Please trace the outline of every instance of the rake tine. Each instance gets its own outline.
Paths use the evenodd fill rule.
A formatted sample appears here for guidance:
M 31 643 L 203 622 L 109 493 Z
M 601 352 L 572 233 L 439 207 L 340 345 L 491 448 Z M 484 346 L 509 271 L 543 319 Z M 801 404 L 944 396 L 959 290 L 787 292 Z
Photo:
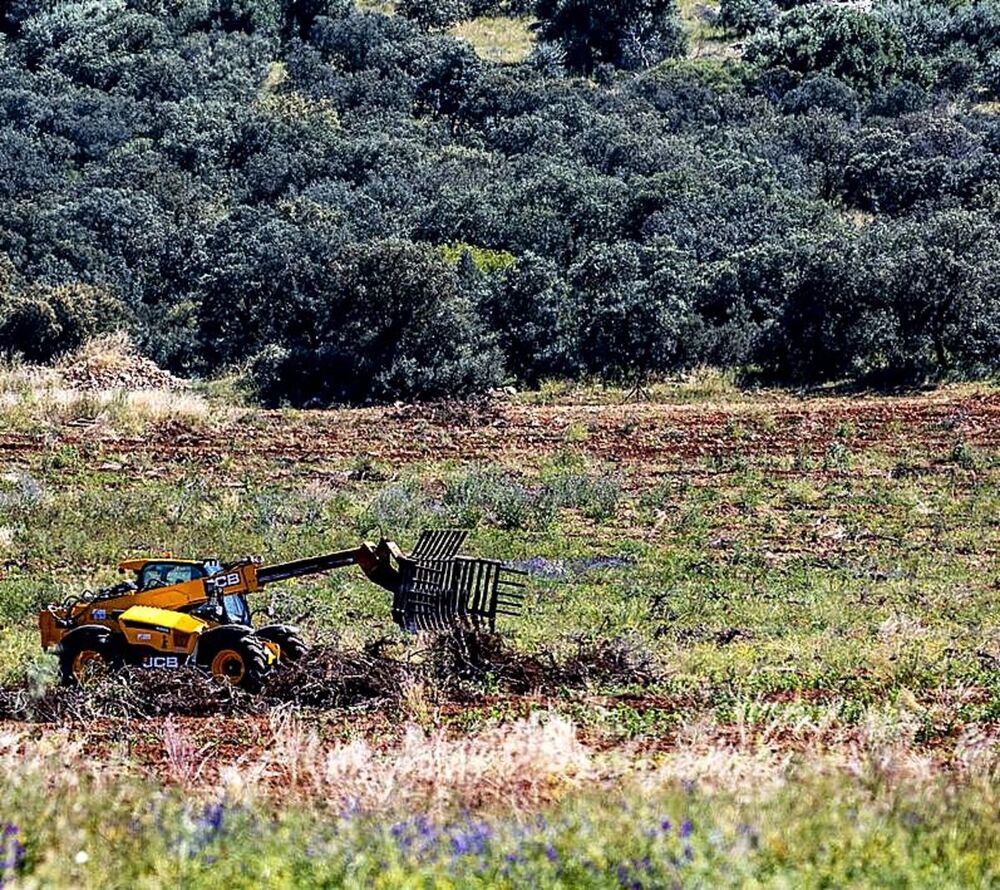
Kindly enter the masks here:
M 498 560 L 463 556 L 457 552 L 467 535 L 467 531 L 446 529 L 422 532 L 411 554 L 400 561 L 401 581 L 394 608 L 394 616 L 401 626 L 425 630 L 438 629 L 454 626 L 487 626 L 492 630 L 498 615 L 518 616 L 523 608 L 525 582 L 516 579 L 528 574 L 523 570 L 508 567 Z

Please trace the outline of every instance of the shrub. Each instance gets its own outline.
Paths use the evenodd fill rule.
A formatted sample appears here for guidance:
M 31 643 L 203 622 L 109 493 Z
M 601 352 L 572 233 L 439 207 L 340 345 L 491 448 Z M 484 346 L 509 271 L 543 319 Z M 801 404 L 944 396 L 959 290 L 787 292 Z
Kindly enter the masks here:
M 528 253 L 491 283 L 480 307 L 488 327 L 497 333 L 498 343 L 504 354 L 506 367 L 518 380 L 534 385 L 547 376 L 564 375 L 573 371 L 572 357 L 574 352 L 572 308 L 567 284 L 560 275 L 557 265 L 550 261 Z
M 427 511 L 427 502 L 409 486 L 401 485 L 392 485 L 381 490 L 363 512 L 358 515 L 355 524 L 359 533 L 363 535 L 376 531 L 387 534 L 397 529 L 409 529 L 420 525 Z
M 554 507 L 579 509 L 585 516 L 594 520 L 603 521 L 613 516 L 622 495 L 621 487 L 617 480 L 603 475 L 593 476 L 586 473 L 568 472 L 560 472 L 546 479 L 544 487 L 546 499 L 550 501 Z
M 475 470 L 465 475 L 455 477 L 447 481 L 444 497 L 444 504 L 459 523 L 474 525 L 484 520 L 503 529 L 521 529 L 545 526 L 552 519 L 552 506 L 539 488 L 528 487 L 514 475 L 498 469 L 487 468 Z
M 469 4 L 463 0 L 398 0 L 395 7 L 397 14 L 409 19 L 425 30 L 430 31 L 434 30 L 441 31 L 446 30 L 454 24 L 470 16 Z
M 896 79 L 902 72 L 905 60 L 905 47 L 900 33 L 894 25 L 852 8 L 821 3 L 815 3 L 793 9 L 780 17 L 774 27 L 755 35 L 747 45 L 745 59 L 764 68 L 783 66 L 802 74 L 827 73 L 860 90 L 871 91 Z
M 560 42 L 566 51 L 566 67 L 589 74 L 602 64 L 633 70 L 650 67 L 668 57 L 682 55 L 686 47 L 685 33 L 679 18 L 675 0 L 539 0 L 536 7 L 539 33 L 543 40 Z
M 48 361 L 61 354 L 78 347 L 89 338 L 112 329 L 122 323 L 124 315 L 120 302 L 102 289 L 83 284 L 69 284 L 57 286 L 34 285 L 14 295 L 9 294 L 0 309 L 0 349 L 9 354 L 19 354 L 30 361 Z
M 526 61 L 527 65 L 544 77 L 562 77 L 566 72 L 566 52 L 562 44 L 554 42 L 540 41 L 535 46 Z
M 988 57 L 983 69 L 983 83 L 990 97 L 994 99 L 1000 99 L 1000 50 L 996 50 Z
M 771 26 L 778 17 L 779 11 L 776 5 L 768 0 L 721 0 L 719 23 L 738 35 L 747 35 Z
M 823 74 L 807 79 L 798 87 L 785 94 L 781 102 L 781 109 L 787 113 L 805 113 L 815 109 L 826 109 L 849 119 L 855 118 L 859 111 L 859 102 L 857 93 L 846 84 L 836 78 Z
M 903 81 L 873 95 L 869 109 L 871 114 L 895 117 L 920 111 L 927 105 L 927 92 L 919 85 L 908 81 Z
M 462 525 L 476 525 L 484 520 L 505 529 L 541 528 L 552 521 L 558 509 L 576 509 L 594 520 L 604 520 L 613 515 L 621 497 L 621 487 L 617 481 L 604 475 L 594 476 L 584 472 L 560 470 L 544 475 L 536 485 L 529 485 L 513 474 L 497 468 L 482 468 L 447 480 L 444 501 L 455 523 Z

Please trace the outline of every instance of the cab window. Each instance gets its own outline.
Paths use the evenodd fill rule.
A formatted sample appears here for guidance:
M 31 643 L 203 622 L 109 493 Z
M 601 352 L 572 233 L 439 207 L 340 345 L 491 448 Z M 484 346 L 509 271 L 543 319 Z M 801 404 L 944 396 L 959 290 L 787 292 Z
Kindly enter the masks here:
M 205 569 L 200 565 L 192 564 L 160 562 L 146 564 L 141 571 L 139 577 L 139 587 L 143 590 L 183 583 L 206 576 Z
M 231 594 L 223 596 L 223 604 L 228 622 L 235 624 L 251 625 L 251 616 L 248 604 L 245 598 L 242 594 Z

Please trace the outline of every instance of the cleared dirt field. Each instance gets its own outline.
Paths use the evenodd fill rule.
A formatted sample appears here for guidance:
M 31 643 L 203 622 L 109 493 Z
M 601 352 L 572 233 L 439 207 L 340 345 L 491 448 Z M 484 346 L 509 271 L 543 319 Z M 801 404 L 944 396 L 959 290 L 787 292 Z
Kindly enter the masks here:
M 943 390 L 920 396 L 795 399 L 787 396 L 744 397 L 733 403 L 573 405 L 535 406 L 507 402 L 303 412 L 252 411 L 218 422 L 211 420 L 193 430 L 178 422 L 155 426 L 140 436 L 117 435 L 96 422 L 81 422 L 37 435 L 0 433 L 0 455 L 15 460 L 60 445 L 99 447 L 102 457 L 112 454 L 213 463 L 222 455 L 307 463 L 369 457 L 395 464 L 447 460 L 501 460 L 528 467 L 541 457 L 564 450 L 568 445 L 596 459 L 623 464 L 640 473 L 700 472 L 703 459 L 742 453 L 787 458 L 801 451 L 821 455 L 834 440 L 855 448 L 876 448 L 888 455 L 944 452 L 958 439 L 987 449 L 1000 446 L 1000 393 Z

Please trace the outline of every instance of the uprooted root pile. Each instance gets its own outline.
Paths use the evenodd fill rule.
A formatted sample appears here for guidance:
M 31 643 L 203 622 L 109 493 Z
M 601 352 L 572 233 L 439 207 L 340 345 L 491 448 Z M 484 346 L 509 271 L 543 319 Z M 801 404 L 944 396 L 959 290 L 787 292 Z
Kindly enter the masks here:
M 485 694 L 548 692 L 592 686 L 648 686 L 659 677 L 656 666 L 637 644 L 627 639 L 578 640 L 574 652 L 560 659 L 548 650 L 526 655 L 514 651 L 500 636 L 476 631 L 460 630 L 433 636 L 401 652 L 397 641 L 377 640 L 359 651 L 326 646 L 314 648 L 299 661 L 274 671 L 260 696 L 249 696 L 194 668 L 171 671 L 128 669 L 90 682 L 85 689 L 49 688 L 35 695 L 26 685 L 0 688 L 0 719 L 51 722 L 119 717 L 202 716 L 263 712 L 282 703 L 320 709 L 350 708 L 393 709 L 412 685 L 421 683 L 438 701 L 473 704 Z
M 187 384 L 138 353 L 133 343 L 124 334 L 112 334 L 89 342 L 62 362 L 61 375 L 64 383 L 68 388 L 81 392 L 96 392 L 112 390 L 136 391 L 141 390 L 181 390 L 187 388 Z

